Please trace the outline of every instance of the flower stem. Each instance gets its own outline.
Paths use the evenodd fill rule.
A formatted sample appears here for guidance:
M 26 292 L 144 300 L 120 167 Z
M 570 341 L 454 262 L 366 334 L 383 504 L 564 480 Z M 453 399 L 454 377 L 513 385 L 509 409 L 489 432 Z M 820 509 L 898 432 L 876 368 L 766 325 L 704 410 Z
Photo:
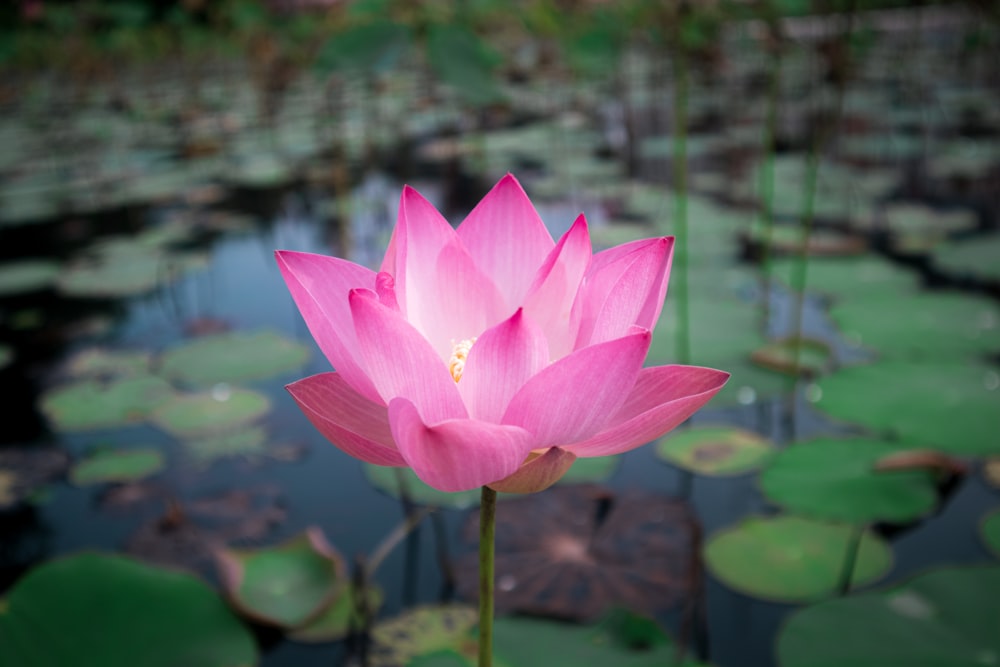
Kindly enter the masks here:
M 492 667 L 492 652 L 494 601 L 494 545 L 497 491 L 483 485 L 481 499 L 480 522 L 479 558 L 479 667 Z

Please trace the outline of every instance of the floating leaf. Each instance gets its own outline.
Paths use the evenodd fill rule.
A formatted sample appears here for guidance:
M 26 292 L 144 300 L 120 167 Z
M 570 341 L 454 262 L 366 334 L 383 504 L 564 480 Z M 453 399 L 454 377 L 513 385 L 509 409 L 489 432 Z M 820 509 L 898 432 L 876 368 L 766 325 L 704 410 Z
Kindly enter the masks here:
M 27 500 L 47 483 L 61 476 L 68 466 L 69 457 L 63 450 L 50 447 L 0 447 L 0 510 L 9 509 Z
M 184 446 L 188 455 L 192 460 L 196 467 L 206 468 L 216 461 L 225 458 L 236 457 L 258 459 L 266 456 L 268 435 L 265 429 L 261 427 L 251 427 L 231 432 L 227 432 L 185 441 Z
M 434 652 L 453 648 L 477 622 L 478 614 L 474 608 L 461 605 L 423 606 L 411 609 L 396 617 L 379 623 L 372 629 L 371 636 L 372 643 L 368 657 L 371 667 L 396 667 L 410 664 L 414 659 Z
M 406 492 L 406 496 L 410 501 L 421 505 L 457 509 L 463 509 L 478 505 L 481 493 L 478 489 L 469 491 L 450 493 L 437 490 L 420 480 L 410 468 L 395 468 L 365 463 L 363 466 L 366 478 L 373 486 L 395 499 L 402 498 L 401 480 Z
M 269 412 L 271 408 L 270 400 L 262 394 L 253 391 L 238 389 L 234 390 L 226 389 L 206 393 L 183 395 L 176 395 L 156 409 L 149 418 L 153 423 L 177 438 L 188 439 L 203 437 L 227 431 L 232 431 L 251 423 Z
M 34 292 L 49 288 L 55 281 L 60 269 L 59 264 L 48 260 L 19 260 L 11 262 L 0 263 L 0 297 Z
M 997 439 L 997 403 L 1000 398 L 1000 373 L 992 367 L 943 362 L 911 363 L 886 361 L 871 365 L 846 368 L 818 381 L 821 394 L 816 406 L 836 418 L 864 426 L 880 434 L 923 445 L 954 455 L 983 455 L 1000 452 L 1000 443 Z
M 65 364 L 65 369 L 70 375 L 80 378 L 134 377 L 148 375 L 151 358 L 151 354 L 144 351 L 113 351 L 100 348 L 89 348 L 80 351 L 73 355 Z
M 202 255 L 168 253 L 157 248 L 136 243 L 127 252 L 117 248 L 112 252 L 102 251 L 95 255 L 76 259 L 63 268 L 55 284 L 61 293 L 72 297 L 112 298 L 144 294 L 172 281 L 184 273 L 204 267 L 206 260 Z
M 906 449 L 899 444 L 858 438 L 841 440 L 819 439 L 787 447 L 774 458 L 759 478 L 761 489 L 770 500 L 793 512 L 817 518 L 862 523 L 881 521 L 901 523 L 919 518 L 934 509 L 937 498 L 933 474 L 925 470 L 877 470 L 880 460 Z
M 210 387 L 218 383 L 233 383 L 266 378 L 300 368 L 308 358 L 308 351 L 306 347 L 296 342 L 288 340 L 271 331 L 225 333 L 207 336 L 185 343 L 166 352 L 161 361 L 160 372 L 166 377 L 184 384 L 199 387 Z
M 290 632 L 288 636 L 291 640 L 309 643 L 337 641 L 346 637 L 352 628 L 362 627 L 363 620 L 357 610 L 354 591 L 348 590 L 343 592 L 317 617 L 305 625 Z M 378 587 L 370 587 L 366 590 L 367 598 L 365 604 L 369 614 L 374 615 L 383 602 L 384 594 Z
M 773 341 L 755 349 L 751 354 L 751 361 L 764 368 L 790 376 L 798 375 L 812 377 L 822 373 L 831 366 L 833 355 L 830 345 L 820 339 L 788 337 Z
M 56 429 L 63 431 L 72 431 L 119 427 L 145 420 L 151 411 L 169 401 L 175 395 L 172 387 L 163 379 L 153 376 L 144 376 L 113 381 L 109 383 L 87 380 L 57 387 L 43 393 L 40 399 L 40 408 Z
M 855 527 L 850 525 L 821 522 L 793 516 L 779 516 L 770 518 L 750 517 L 735 526 L 722 530 L 710 538 L 703 549 L 706 565 L 715 576 L 728 586 L 750 596 L 781 602 L 810 602 L 833 593 L 839 581 Z M 853 586 L 865 585 L 884 575 L 891 568 L 892 554 L 886 543 L 868 530 L 861 539 L 851 580 Z
M 984 543 L 991 552 L 1000 559 L 1000 509 L 995 509 L 990 512 L 982 519 L 980 527 L 980 533 Z
M 166 463 L 161 450 L 150 447 L 123 450 L 99 450 L 76 464 L 70 472 L 70 478 L 73 483 L 80 486 L 113 482 L 124 482 L 140 480 L 161 471 Z
M 702 475 L 718 476 L 743 474 L 759 468 L 775 451 L 774 445 L 768 440 L 754 433 L 742 429 L 726 426 L 701 426 L 674 431 L 656 444 L 656 455 L 666 462 Z
M 258 657 L 254 638 L 207 585 L 191 575 L 154 568 L 120 556 L 90 553 L 50 561 L 35 568 L 17 582 L 0 604 L 0 652 L 11 665 L 31 665 L 37 667 L 133 667 L 138 664 L 147 667 L 241 667 L 256 664 Z
M 320 528 L 312 527 L 300 535 L 280 545 L 250 550 L 218 549 L 215 554 L 220 578 L 232 603 L 242 614 L 259 622 L 283 628 L 296 628 L 315 620 L 345 590 L 345 565 L 342 557 L 325 539 Z
M 609 480 L 621 465 L 621 456 L 602 456 L 600 457 L 577 458 L 563 477 L 558 480 L 557 484 L 601 483 Z
M 995 622 L 1000 615 L 1000 566 L 942 568 L 929 572 L 888 590 L 853 595 L 810 606 L 791 615 L 777 639 L 777 656 L 781 667 L 824 667 L 830 665 L 850 665 L 854 667 L 884 667 L 888 665 L 906 665 L 910 667 L 982 667 L 1000 662 L 1000 637 Z
M 590 485 L 556 486 L 544 492 L 505 500 L 503 508 L 497 515 L 495 568 L 496 576 L 496 608 L 502 611 L 519 611 L 571 619 L 596 619 L 612 606 L 624 605 L 631 609 L 652 612 L 665 609 L 688 596 L 694 586 L 692 554 L 697 519 L 686 504 L 657 494 L 634 492 L 614 495 Z M 457 587 L 463 598 L 476 599 L 478 588 L 478 561 L 471 553 L 457 570 Z M 465 539 L 470 543 L 478 542 L 478 514 L 473 514 L 465 527 Z
M 476 34 L 457 24 L 435 23 L 430 26 L 427 38 L 427 60 L 432 70 L 442 81 L 449 85 L 467 102 L 474 105 L 485 105 L 502 101 L 504 97 L 500 89 L 493 80 L 492 72 L 497 56 L 490 49 Z
M 970 275 L 985 279 L 996 281 L 1000 280 L 1000 234 L 994 233 L 988 236 L 979 236 L 950 242 L 937 246 L 933 255 L 933 262 L 939 267 L 949 273 L 957 275 Z
M 920 278 L 917 273 L 877 257 L 862 256 L 858 257 L 824 258 L 810 258 L 808 266 L 807 290 L 839 298 L 849 297 L 857 295 L 866 298 L 883 297 L 890 300 L 898 295 L 914 292 L 920 286 Z M 798 259 L 776 259 L 771 265 L 771 275 L 790 286 L 798 263 Z

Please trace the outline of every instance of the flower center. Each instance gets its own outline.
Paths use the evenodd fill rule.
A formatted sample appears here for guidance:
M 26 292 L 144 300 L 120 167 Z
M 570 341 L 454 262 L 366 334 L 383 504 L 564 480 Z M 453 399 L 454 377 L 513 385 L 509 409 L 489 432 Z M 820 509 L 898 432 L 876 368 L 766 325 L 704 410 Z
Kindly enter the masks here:
M 453 349 L 448 365 L 449 370 L 452 377 L 456 383 L 461 379 L 469 352 L 477 339 L 474 337 L 470 339 L 466 339 L 456 343 L 452 340 Z

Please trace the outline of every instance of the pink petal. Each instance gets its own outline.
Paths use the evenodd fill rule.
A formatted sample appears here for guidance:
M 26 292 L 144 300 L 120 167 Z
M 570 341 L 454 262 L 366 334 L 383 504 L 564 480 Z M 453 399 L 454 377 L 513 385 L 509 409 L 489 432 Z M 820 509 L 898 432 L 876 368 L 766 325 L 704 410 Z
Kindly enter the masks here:
M 430 267 L 435 267 L 439 253 L 448 243 L 457 238 L 454 229 L 428 201 L 410 186 L 404 186 L 400 201 L 398 220 L 380 270 L 393 276 L 400 309 L 408 315 L 415 310 L 420 311 L 422 302 L 429 292 L 426 281 L 434 275 Z
M 422 335 L 399 314 L 381 304 L 373 293 L 355 289 L 348 297 L 357 333 L 360 355 L 365 362 L 368 373 L 384 404 L 401 395 L 416 404 L 423 418 L 433 423 L 447 419 L 467 417 L 467 413 L 454 381 L 446 365 Z
M 351 456 L 370 463 L 392 466 L 406 466 L 405 461 L 395 448 L 388 420 L 388 410 L 384 405 L 371 402 L 353 390 L 338 373 L 321 373 L 290 384 L 286 388 L 313 425 L 329 440 L 339 448 Z
M 581 214 L 569 230 L 565 233 L 538 270 L 525 298 L 524 307 L 526 314 L 542 328 L 548 341 L 550 357 L 554 360 L 561 358 L 572 351 L 577 332 L 575 323 L 571 318 L 573 304 L 581 282 L 591 258 L 591 244 L 586 219 Z
M 504 478 L 514 473 L 532 450 L 532 438 L 529 432 L 516 427 L 465 419 L 447 420 L 429 426 L 422 420 L 417 408 L 405 398 L 396 398 L 389 405 L 389 421 L 400 452 L 421 480 L 433 487 L 448 492 L 470 490 Z
M 375 288 L 376 276 L 371 270 L 339 258 L 292 251 L 276 251 L 276 258 L 285 282 L 313 337 L 331 364 L 351 387 L 370 400 L 378 400 L 378 394 L 357 359 L 358 344 L 348 299 L 351 290 L 357 288 Z
M 520 306 L 536 270 L 555 244 L 533 205 L 514 176 L 507 173 L 473 210 L 458 228 L 457 233 L 476 263 L 502 292 L 510 309 Z
M 680 424 L 709 401 L 725 384 L 729 377 L 728 373 L 714 369 L 690 366 L 669 365 L 643 369 L 624 404 L 600 433 L 584 441 L 566 447 L 579 457 L 591 457 L 615 454 L 631 450 L 660 437 Z
M 577 348 L 621 337 L 633 325 L 652 330 L 662 309 L 672 254 L 673 238 L 667 237 L 639 241 L 612 249 L 623 251 L 610 254 L 600 253 L 594 257 L 573 308 L 580 321 L 576 342 Z
M 557 447 L 547 449 L 544 454 L 530 458 L 512 475 L 499 481 L 487 485 L 498 492 L 515 493 L 534 493 L 548 488 L 560 479 L 569 469 L 577 457 L 564 449 Z
M 589 438 L 603 428 L 609 417 L 618 411 L 635 382 L 647 351 L 651 337 L 648 331 L 643 330 L 621 338 L 578 350 L 545 368 L 525 384 L 512 399 L 501 423 L 518 425 L 530 431 L 536 438 L 536 447 L 557 446 Z
M 548 364 L 548 351 L 545 337 L 539 328 L 528 320 L 519 309 L 512 317 L 488 330 L 475 342 L 470 351 L 458 387 L 472 418 L 499 424 L 512 397 L 528 380 Z

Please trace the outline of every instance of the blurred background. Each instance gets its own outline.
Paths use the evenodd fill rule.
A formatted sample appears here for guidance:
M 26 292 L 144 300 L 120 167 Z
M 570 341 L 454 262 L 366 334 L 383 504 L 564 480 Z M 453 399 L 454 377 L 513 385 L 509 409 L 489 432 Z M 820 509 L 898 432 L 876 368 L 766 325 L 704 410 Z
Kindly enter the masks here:
M 560 485 L 533 497 L 501 499 L 499 510 L 497 660 L 504 665 L 988 665 L 1000 662 L 1000 496 L 1000 14 L 995 3 L 874 0 L 520 1 L 308 0 L 13 0 L 0 7 L 0 660 L 5 665 L 474 665 L 477 492 L 442 495 L 407 472 L 363 464 L 338 451 L 313 429 L 282 387 L 303 376 L 330 370 L 287 293 L 271 254 L 278 248 L 333 254 L 375 268 L 382 259 L 403 184 L 413 185 L 456 225 L 505 172 L 517 176 L 555 239 L 584 211 L 597 249 L 660 234 L 678 237 L 669 291 L 647 363 L 708 365 L 733 373 L 728 386 L 688 424 L 662 440 L 619 457 L 578 461 Z

